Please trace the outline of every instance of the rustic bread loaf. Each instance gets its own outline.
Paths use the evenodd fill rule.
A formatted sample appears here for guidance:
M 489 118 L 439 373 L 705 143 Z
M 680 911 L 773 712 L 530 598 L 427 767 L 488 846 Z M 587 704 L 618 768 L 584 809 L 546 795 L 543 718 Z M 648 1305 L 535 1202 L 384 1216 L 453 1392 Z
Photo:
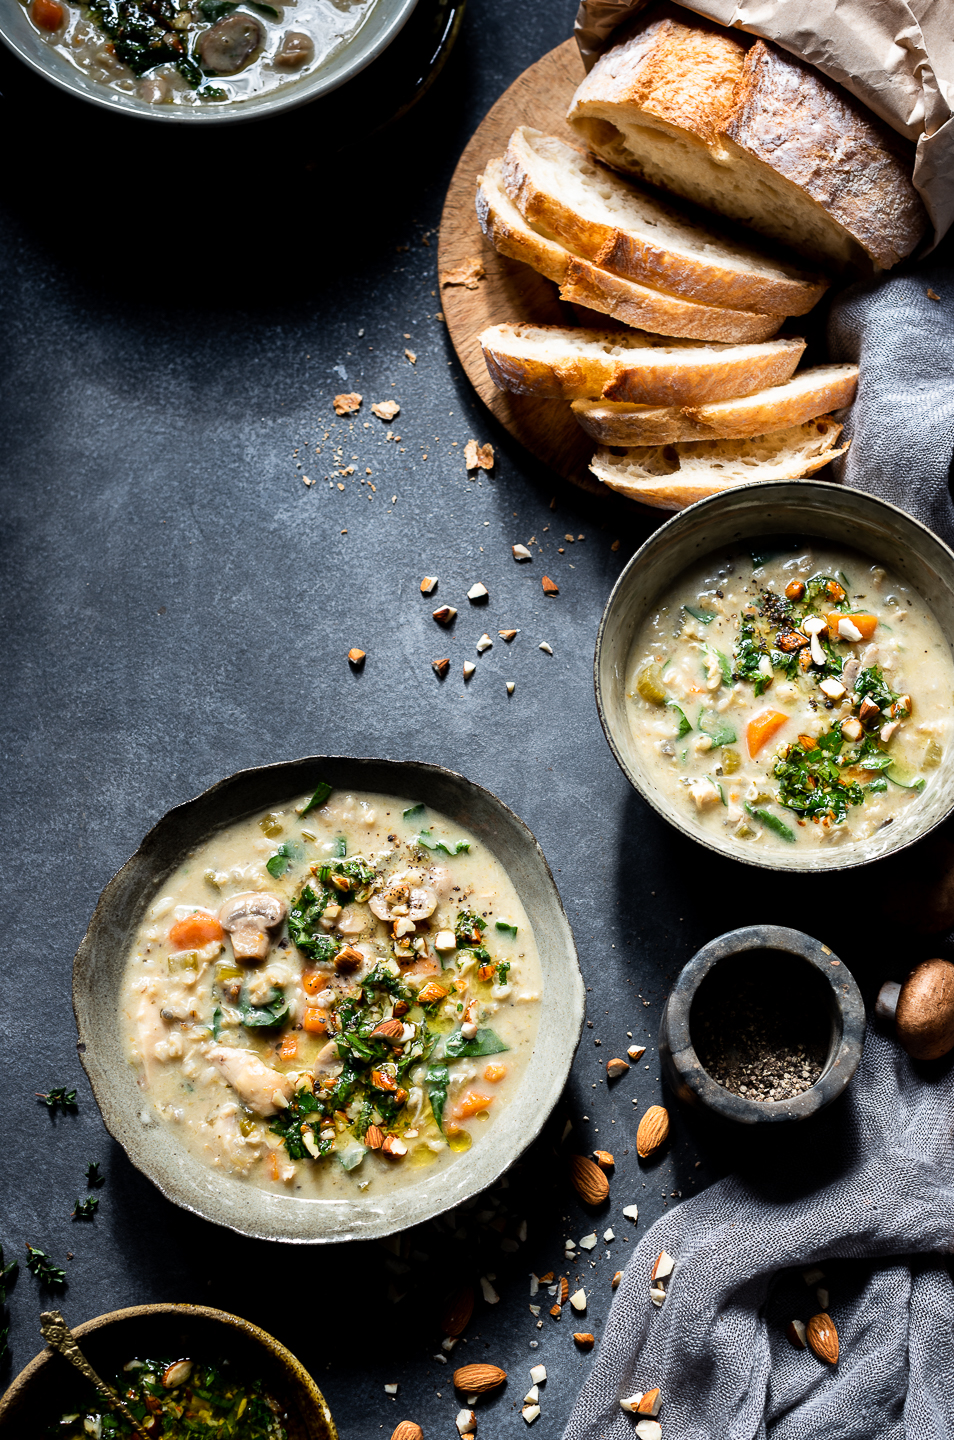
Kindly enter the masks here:
M 523 125 L 513 132 L 503 161 L 502 174 L 505 190 L 529 224 L 553 236 L 598 266 L 694 302 L 777 315 L 800 315 L 808 312 L 826 290 L 826 280 L 806 274 L 704 228 L 561 141 Z
M 584 430 L 601 444 L 612 446 L 648 446 L 712 439 L 746 439 L 790 428 L 851 404 L 855 397 L 859 370 L 855 364 L 816 366 L 796 374 L 787 383 L 762 390 L 750 396 L 693 407 L 659 407 L 577 399 L 570 407 Z
M 911 180 L 914 147 L 874 117 L 864 105 L 812 67 L 771 44 L 665 4 L 643 12 L 625 39 L 603 55 L 577 90 L 567 119 L 590 149 L 614 167 L 740 221 L 822 263 L 837 267 L 888 268 L 913 251 L 926 229 L 927 215 Z
M 491 159 L 478 179 L 476 207 L 482 231 L 500 253 L 524 262 L 556 283 L 564 300 L 610 316 L 629 325 L 665 335 L 737 343 L 767 340 L 778 329 L 780 317 L 698 304 L 659 291 L 594 266 L 545 234 L 538 233 L 527 223 L 501 186 L 501 159 Z
M 599 449 L 590 465 L 591 471 L 612 488 L 651 507 L 675 511 L 708 496 L 738 485 L 767 480 L 804 478 L 847 450 L 847 444 L 835 449 L 842 427 L 830 417 L 821 417 L 802 425 L 748 440 L 709 440 L 671 445 L 637 447 L 619 455 Z
M 789 380 L 806 346 L 803 339 L 781 338 L 760 344 L 733 345 L 664 338 L 635 331 L 606 332 L 527 324 L 503 324 L 487 327 L 478 338 L 492 379 L 501 390 L 550 398 L 603 398 L 652 405 L 694 405 L 745 395 Z

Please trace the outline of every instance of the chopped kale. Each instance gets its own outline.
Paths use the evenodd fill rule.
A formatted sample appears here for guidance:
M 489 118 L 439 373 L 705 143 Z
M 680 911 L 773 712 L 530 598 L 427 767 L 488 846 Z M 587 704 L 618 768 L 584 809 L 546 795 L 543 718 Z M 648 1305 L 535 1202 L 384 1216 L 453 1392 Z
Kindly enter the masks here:
M 509 1049 L 491 1028 L 479 1028 L 473 1038 L 469 1039 L 463 1036 L 462 1031 L 458 1029 L 445 1038 L 440 1048 L 441 1056 L 449 1058 L 478 1057 L 502 1053 Z
M 302 1133 L 305 1128 L 312 1132 L 314 1144 L 321 1154 L 328 1154 L 332 1148 L 332 1142 L 319 1140 L 314 1133 L 314 1125 L 310 1117 L 315 1116 L 321 1119 L 319 1102 L 307 1087 L 302 1087 L 293 1096 L 286 1107 L 275 1119 L 269 1127 L 271 1132 L 279 1137 L 290 1158 L 296 1160 L 305 1159 L 310 1153 L 303 1140 Z
M 865 797 L 864 787 L 855 780 L 845 780 L 838 759 L 845 742 L 839 722 L 819 738 L 802 737 L 780 751 L 774 765 L 774 774 L 779 783 L 778 801 L 785 807 L 810 818 L 827 816 L 839 823 L 846 818 L 848 806 L 862 804 Z
M 95 21 L 112 41 L 117 58 L 139 76 L 160 65 L 172 64 L 193 89 L 201 83 L 203 73 L 197 61 L 188 54 L 185 37 L 175 27 L 181 9 L 176 0 L 87 0 L 88 8 Z
M 307 883 L 299 894 L 290 911 L 288 922 L 290 937 L 299 950 L 317 963 L 331 963 L 341 946 L 341 942 L 319 929 L 319 922 L 327 906 L 333 902 L 337 903 L 336 892 L 326 889 L 317 892 Z
M 416 819 L 423 816 L 426 808 L 424 804 L 420 802 L 402 811 L 404 820 Z
M 273 1028 L 282 1023 L 288 1013 L 288 1001 L 282 990 L 277 987 L 273 987 L 268 1001 L 265 1006 L 254 1006 L 249 1003 L 244 992 L 239 1003 L 242 1024 L 249 1028 Z
M 281 878 L 288 870 L 293 860 L 301 860 L 303 856 L 303 851 L 299 842 L 293 840 L 288 842 L 282 842 L 275 853 L 266 862 L 266 868 L 273 878 Z
M 518 931 L 517 926 L 498 919 L 495 923 L 495 927 L 498 932 L 509 934 L 512 938 L 516 938 Z

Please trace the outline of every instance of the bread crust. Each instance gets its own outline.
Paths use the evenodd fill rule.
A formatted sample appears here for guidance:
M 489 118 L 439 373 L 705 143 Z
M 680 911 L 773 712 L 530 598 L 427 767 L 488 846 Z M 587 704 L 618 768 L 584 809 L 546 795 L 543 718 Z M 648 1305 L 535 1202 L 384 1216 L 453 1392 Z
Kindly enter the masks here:
M 488 161 L 484 174 L 478 176 L 476 207 L 482 231 L 500 253 L 529 265 L 560 286 L 560 298 L 610 316 L 631 326 L 664 335 L 713 341 L 748 343 L 767 340 L 778 330 L 781 317 L 701 305 L 645 287 L 623 277 L 601 270 L 551 239 L 531 229 L 501 187 L 501 160 Z
M 683 254 L 652 238 L 652 226 L 645 232 L 618 226 L 582 212 L 538 179 L 534 143 L 538 133 L 525 126 L 515 129 L 502 164 L 503 187 L 528 224 L 557 236 L 563 243 L 599 267 L 661 291 L 698 303 L 780 316 L 805 314 L 818 302 L 828 283 L 817 277 L 810 278 L 779 265 L 774 273 L 722 264 L 711 243 L 713 235 L 692 225 L 683 214 L 630 185 L 597 161 L 588 162 L 616 188 L 633 190 L 657 216 L 662 234 L 665 223 L 698 231 L 698 252 Z M 578 159 L 572 148 L 551 137 L 538 138 Z M 731 245 L 742 259 L 746 246 Z M 753 261 L 760 257 L 749 251 Z
M 745 395 L 789 380 L 806 346 L 802 339 L 780 338 L 739 353 L 741 347 L 697 347 L 688 342 L 667 342 L 657 337 L 622 332 L 572 331 L 550 326 L 490 326 L 478 337 L 491 378 L 499 388 L 514 393 L 564 399 L 603 398 L 652 405 L 696 405 Z M 541 343 L 534 354 L 522 354 L 513 342 L 531 331 L 535 339 L 554 342 L 545 356 Z M 593 343 L 588 351 L 573 350 L 569 337 Z M 629 353 L 608 353 L 628 347 Z
M 750 441 L 703 442 L 684 446 L 641 447 L 624 458 L 599 450 L 588 468 L 612 489 L 653 508 L 677 512 L 696 501 L 740 485 L 771 479 L 800 479 L 818 471 L 848 449 L 848 444 L 836 445 L 843 427 L 828 415 L 801 426 L 763 437 L 779 451 L 776 457 L 756 466 L 742 473 L 739 468 L 727 474 L 734 456 Z M 677 469 L 668 474 L 651 472 L 663 470 L 682 457 L 693 461 L 686 474 Z M 722 468 L 708 468 L 707 458 L 721 461 Z M 664 449 L 676 455 L 659 453 Z
M 740 402 L 736 399 L 694 407 L 646 407 L 602 401 L 575 400 L 570 407 L 583 429 L 602 446 L 648 446 L 705 440 L 746 439 L 799 425 L 850 405 L 855 397 L 859 371 L 855 365 L 817 367 L 817 380 L 808 388 L 795 388 L 795 381 L 812 375 L 812 370 L 794 377 L 791 386 L 772 387 Z
M 844 251 L 857 263 L 889 268 L 914 250 L 928 227 L 925 208 L 911 180 L 915 148 L 872 114 L 863 104 L 810 65 L 774 45 L 664 5 L 642 15 L 624 39 L 603 56 L 577 90 L 568 115 L 569 123 L 596 154 L 630 174 L 643 175 L 638 154 L 625 154 L 619 134 L 610 134 L 614 114 L 710 152 L 715 160 L 765 166 L 822 211 L 843 238 Z M 685 194 L 819 259 L 819 249 L 775 223 L 772 215 L 742 214 L 736 205 L 681 188 L 677 166 L 668 175 L 655 168 L 651 179 L 678 194 Z

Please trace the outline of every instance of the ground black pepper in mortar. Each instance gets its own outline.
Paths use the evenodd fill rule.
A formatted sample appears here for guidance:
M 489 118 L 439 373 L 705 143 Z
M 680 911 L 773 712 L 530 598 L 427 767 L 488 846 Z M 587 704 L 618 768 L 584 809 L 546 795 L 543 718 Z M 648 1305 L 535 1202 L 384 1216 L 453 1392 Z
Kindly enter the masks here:
M 756 956 L 747 957 L 746 973 L 726 974 L 708 976 L 694 1003 L 691 1022 L 692 1040 L 701 1064 L 710 1077 L 727 1090 L 758 1102 L 774 1102 L 789 1099 L 809 1089 L 821 1076 L 829 1049 L 830 1021 L 811 985 L 806 993 L 799 974 L 784 963 L 779 974 L 778 957 L 767 957 L 774 973 L 758 973 L 752 969 Z

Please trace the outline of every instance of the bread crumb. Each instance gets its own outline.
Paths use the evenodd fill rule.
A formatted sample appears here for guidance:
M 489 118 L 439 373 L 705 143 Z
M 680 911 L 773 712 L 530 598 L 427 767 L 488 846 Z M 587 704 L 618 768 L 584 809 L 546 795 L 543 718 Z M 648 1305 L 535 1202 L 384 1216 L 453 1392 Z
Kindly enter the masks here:
M 338 394 L 333 400 L 333 407 L 337 415 L 343 416 L 354 413 L 360 408 L 363 396 L 355 392 Z
M 932 288 L 927 288 L 926 293 L 927 297 L 934 301 L 940 301 L 940 297 Z
M 372 404 L 371 409 L 373 414 L 382 420 L 388 422 L 394 419 L 400 412 L 400 407 L 399 403 L 393 400 L 386 400 L 382 402 L 376 402 Z
M 478 469 L 489 470 L 493 468 L 495 460 L 493 447 L 489 442 L 479 447 L 477 441 L 472 439 L 465 443 L 464 455 L 466 468 L 469 473 Z
M 483 264 L 479 258 L 471 256 L 466 258 L 462 264 L 442 273 L 441 278 L 441 286 L 460 286 L 472 290 L 476 290 L 481 279 L 485 278 L 486 272 Z
M 405 347 L 405 355 L 409 361 L 412 365 L 416 364 L 417 357 L 415 353 Z

